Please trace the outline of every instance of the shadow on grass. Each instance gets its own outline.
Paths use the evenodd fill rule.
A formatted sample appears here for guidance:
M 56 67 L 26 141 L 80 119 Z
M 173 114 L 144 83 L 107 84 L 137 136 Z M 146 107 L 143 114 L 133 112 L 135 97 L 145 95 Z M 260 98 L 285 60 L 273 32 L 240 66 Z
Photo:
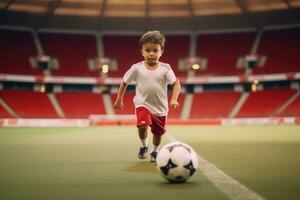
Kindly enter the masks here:
M 178 190 L 183 189 L 183 190 L 196 187 L 200 185 L 198 184 L 197 183 L 188 181 L 183 183 L 171 183 L 167 181 L 163 181 L 158 183 L 157 182 L 157 186 L 162 189 L 168 189 L 172 190 L 174 189 Z
M 141 161 L 141 162 L 134 163 L 134 164 L 130 166 L 125 168 L 124 170 L 126 171 L 133 172 L 141 172 L 154 173 L 158 173 L 156 169 L 156 167 L 155 163 L 152 163 L 148 161 L 146 162 Z

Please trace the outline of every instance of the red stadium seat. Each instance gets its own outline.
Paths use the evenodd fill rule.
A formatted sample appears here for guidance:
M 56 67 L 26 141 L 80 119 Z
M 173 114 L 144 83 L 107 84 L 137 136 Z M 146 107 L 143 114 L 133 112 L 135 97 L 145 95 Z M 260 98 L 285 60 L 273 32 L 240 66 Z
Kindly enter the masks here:
M 94 59 L 97 57 L 96 40 L 95 36 L 91 35 L 70 34 L 52 33 L 40 33 L 39 36 L 40 39 L 45 52 L 45 54 L 58 59 L 60 67 L 59 69 L 52 69 L 52 75 L 67 76 L 86 76 L 99 77 L 99 71 L 93 71 L 89 70 L 88 65 L 88 59 Z
M 282 113 L 280 113 L 280 116 L 300 116 L 300 96 L 298 96 L 285 110 L 284 109 Z
M 267 90 L 254 92 L 250 93 L 250 94 L 243 106 L 241 108 L 236 117 L 263 117 L 274 116 L 275 113 L 278 108 L 283 105 L 283 103 L 287 101 L 295 92 L 295 90 L 289 89 L 269 89 Z
M 13 74 L 36 75 L 42 75 L 43 73 L 41 69 L 37 68 L 32 68 L 29 58 L 37 55 L 37 51 L 35 46 L 31 32 L 25 31 L 20 31 L 8 30 L 0 29 L 0 73 L 9 74 Z
M 106 114 L 106 113 L 102 97 L 102 95 L 88 92 L 64 92 L 62 93 L 56 93 L 55 95 L 61 107 L 64 112 L 66 118 L 87 118 L 92 114 Z
M 260 55 L 266 55 L 267 59 L 264 67 L 258 67 L 253 69 L 253 73 L 256 74 L 280 73 L 287 72 L 299 72 L 300 70 L 299 51 L 300 53 L 300 28 L 293 29 L 289 29 L 272 31 L 265 31 L 262 36 L 258 51 L 257 53 Z
M 140 52 L 138 45 L 139 40 L 139 36 L 112 36 L 106 35 L 101 38 L 103 38 L 104 50 L 105 57 L 108 57 L 112 59 L 116 59 L 117 61 L 118 68 L 116 71 L 112 70 L 109 71 L 108 76 L 111 77 L 122 77 L 129 68 L 134 64 L 143 60 L 143 58 Z
M 186 95 L 187 94 L 181 93 L 178 98 L 179 105 L 178 109 L 174 110 L 169 106 L 169 110 L 168 117 L 170 119 L 179 119 L 181 117 L 182 109 L 183 111 L 184 102 Z M 171 93 L 169 93 L 168 96 L 169 103 L 170 103 L 171 95 Z
M 48 97 L 45 93 L 41 93 L 32 91 L 12 90 L 0 90 L 0 95 L 3 100 L 21 117 L 24 118 L 56 118 L 60 117 L 57 114 Z
M 160 60 L 163 62 L 169 63 L 171 66 L 174 72 L 177 77 L 186 77 L 187 75 L 187 71 L 185 71 L 179 70 L 178 62 L 180 59 L 184 59 L 188 57 L 189 57 L 190 37 L 191 36 L 185 35 L 167 35 L 166 38 L 165 50 Z
M 135 107 L 133 101 L 133 97 L 136 95 L 133 93 L 128 92 L 126 93 L 125 93 L 123 101 L 124 105 L 124 109 L 115 109 L 115 114 L 135 114 Z M 112 94 L 111 96 L 111 100 L 113 104 L 115 100 L 117 95 L 116 94 Z
M 200 57 L 204 57 L 208 59 L 207 67 L 204 71 L 198 70 L 196 74 L 199 75 L 205 74 L 206 75 L 231 75 L 244 74 L 245 70 L 244 68 L 240 69 L 236 68 L 236 64 L 239 57 L 244 56 L 250 53 L 255 37 L 255 32 L 248 32 L 246 33 L 238 33 L 204 34 L 198 35 L 197 40 L 197 46 L 196 55 Z
M 210 92 L 196 93 L 194 95 L 190 117 L 191 118 L 213 118 L 228 117 L 235 104 L 236 104 L 240 96 L 240 92 L 222 91 L 208 91 Z
M 0 103 L 0 118 L 13 118 L 13 114 L 12 116 Z

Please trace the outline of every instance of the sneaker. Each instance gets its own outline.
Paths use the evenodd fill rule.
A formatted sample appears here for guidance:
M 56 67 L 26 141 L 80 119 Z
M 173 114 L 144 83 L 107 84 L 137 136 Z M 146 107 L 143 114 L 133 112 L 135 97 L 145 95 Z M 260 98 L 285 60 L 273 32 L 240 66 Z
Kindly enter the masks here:
M 145 159 L 147 157 L 148 147 L 140 147 L 139 151 L 138 156 L 140 159 Z
M 154 151 L 150 153 L 150 161 L 152 162 L 156 162 L 157 153 L 158 152 Z

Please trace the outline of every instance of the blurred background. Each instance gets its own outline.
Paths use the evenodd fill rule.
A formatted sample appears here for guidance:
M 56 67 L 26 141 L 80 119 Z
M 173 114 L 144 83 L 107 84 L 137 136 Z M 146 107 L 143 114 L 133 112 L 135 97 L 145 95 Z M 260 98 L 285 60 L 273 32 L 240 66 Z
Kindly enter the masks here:
M 70 199 L 121 199 L 166 200 L 222 199 L 290 200 L 299 199 L 300 193 L 300 59 L 300 0 L 0 0 L 0 200 L 23 199 L 37 200 Z M 112 106 L 123 75 L 133 64 L 143 60 L 138 45 L 139 37 L 148 30 L 158 30 L 167 36 L 166 47 L 160 61 L 170 63 L 182 86 L 178 110 L 170 110 L 168 118 L 168 132 L 163 138 L 162 145 L 177 140 L 192 146 L 199 156 L 199 170 L 187 184 L 166 184 L 148 158 L 142 161 L 136 157 L 140 145 L 135 124 L 135 112 L 133 102 L 135 86 L 130 84 L 124 98 L 125 109 L 115 111 Z M 151 133 L 148 141 L 151 148 Z
M 133 99 L 134 93 L 134 85 L 129 86 L 124 100 L 125 110 L 113 110 L 112 106 L 122 76 L 131 65 L 142 60 L 138 46 L 138 40 L 143 33 L 149 30 L 160 30 L 167 38 L 165 52 L 160 61 L 170 63 L 183 87 L 179 98 L 180 108 L 169 113 L 169 122 L 177 124 L 300 124 L 300 93 L 299 89 L 300 79 L 300 0 L 126 0 L 0 0 L 0 126 L 52 125 L 56 126 L 71 125 L 85 126 L 107 124 L 135 124 Z

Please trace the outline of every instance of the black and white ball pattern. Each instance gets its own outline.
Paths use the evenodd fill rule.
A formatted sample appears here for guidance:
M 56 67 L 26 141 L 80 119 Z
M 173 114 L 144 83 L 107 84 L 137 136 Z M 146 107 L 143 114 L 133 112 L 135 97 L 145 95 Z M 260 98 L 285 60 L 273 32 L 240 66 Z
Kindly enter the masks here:
M 157 169 L 163 177 L 167 180 L 171 182 L 180 183 L 184 182 L 190 178 L 196 171 L 198 167 L 198 158 L 196 152 L 188 145 L 184 143 L 180 142 L 172 142 L 162 147 L 158 153 L 156 162 L 157 166 Z

